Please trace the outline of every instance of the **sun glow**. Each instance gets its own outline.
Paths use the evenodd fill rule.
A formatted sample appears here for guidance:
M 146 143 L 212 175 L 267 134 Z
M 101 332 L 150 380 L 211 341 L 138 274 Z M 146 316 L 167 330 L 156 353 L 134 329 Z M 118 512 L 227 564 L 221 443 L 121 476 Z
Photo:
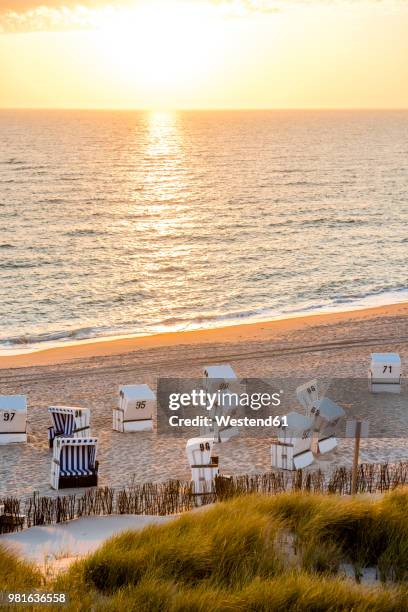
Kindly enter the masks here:
M 209 4 L 154 1 L 100 15 L 95 33 L 96 40 L 107 65 L 122 80 L 141 88 L 148 88 L 156 94 L 161 91 L 166 94 L 171 89 L 186 85 L 191 87 L 205 79 L 206 74 L 210 74 L 216 63 L 222 37 L 222 25 L 219 17 Z
M 0 107 L 139 109 L 167 110 L 172 109 L 327 108 L 403 108 L 408 107 L 408 36 L 408 2 L 397 0 L 392 11 L 388 2 L 324 2 L 320 0 L 305 2 L 278 2 L 281 10 L 262 10 L 266 3 L 243 0 L 80 0 L 76 3 L 58 0 L 8 0 L 23 8 L 7 18 L 0 8 L 0 45 Z M 23 7 L 39 2 L 37 9 L 27 11 Z

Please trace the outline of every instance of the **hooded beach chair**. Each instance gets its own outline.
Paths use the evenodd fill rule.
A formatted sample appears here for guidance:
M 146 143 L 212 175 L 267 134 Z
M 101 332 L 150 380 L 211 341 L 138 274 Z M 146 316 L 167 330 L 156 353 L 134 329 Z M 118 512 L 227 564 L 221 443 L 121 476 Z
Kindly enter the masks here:
M 0 396 L 0 444 L 19 443 L 27 442 L 27 400 L 25 395 L 12 395 L 10 396 Z
M 205 435 L 213 435 L 216 442 L 224 442 L 228 440 L 239 433 L 238 427 L 223 427 L 218 425 L 214 420 L 214 415 L 231 415 L 235 413 L 238 407 L 235 397 L 241 392 L 239 380 L 232 367 L 228 364 L 205 366 L 203 385 L 205 391 L 210 394 L 218 394 L 218 398 L 213 410 L 207 415 L 213 418 L 214 425 L 210 427 L 205 427 L 200 429 L 200 434 Z
M 296 412 L 290 412 L 287 416 L 287 426 L 281 425 L 278 429 L 277 439 L 272 442 L 271 447 L 271 467 L 288 470 L 293 470 L 302 469 L 312 464 L 314 460 L 313 454 L 311 450 L 313 427 L 313 420 L 310 418 Z
M 372 393 L 380 393 L 384 392 L 391 393 L 400 393 L 401 383 L 401 361 L 400 356 L 396 353 L 371 353 L 371 365 L 368 373 L 369 383 L 369 388 Z
M 314 379 L 303 384 L 296 388 L 296 395 L 298 400 L 305 410 L 306 415 L 309 416 L 314 402 L 319 399 L 319 392 L 318 383 L 316 379 Z
M 53 458 L 51 468 L 51 484 L 52 488 L 56 489 L 97 486 L 98 478 L 98 464 L 96 460 L 97 442 L 97 438 L 72 438 L 58 437 L 54 439 L 53 452 Z
M 222 391 L 227 389 L 231 390 L 234 385 L 234 381 L 239 380 L 233 369 L 229 364 L 222 364 L 218 365 L 205 366 L 204 370 L 204 380 L 205 378 L 204 386 L 208 392 L 213 392 Z
M 214 490 L 214 483 L 215 477 L 219 475 L 218 457 L 212 454 L 214 439 L 211 437 L 198 437 L 187 440 L 186 451 L 192 474 L 192 481 L 194 484 L 194 493 L 199 494 L 207 493 Z
M 53 406 L 48 408 L 48 411 L 51 415 L 54 425 L 48 428 L 49 447 L 52 448 L 55 437 L 90 437 L 90 410 L 85 408 L 61 406 Z
M 339 445 L 334 434 L 334 429 L 338 423 L 345 415 L 344 409 L 327 397 L 320 400 L 316 400 L 313 404 L 310 415 L 313 419 L 313 429 L 317 434 L 317 451 L 320 455 L 334 450 Z
M 147 384 L 137 384 L 121 386 L 119 390 L 119 398 L 118 407 L 113 409 L 113 430 L 121 432 L 153 431 L 153 416 L 156 404 L 156 397 L 154 393 Z

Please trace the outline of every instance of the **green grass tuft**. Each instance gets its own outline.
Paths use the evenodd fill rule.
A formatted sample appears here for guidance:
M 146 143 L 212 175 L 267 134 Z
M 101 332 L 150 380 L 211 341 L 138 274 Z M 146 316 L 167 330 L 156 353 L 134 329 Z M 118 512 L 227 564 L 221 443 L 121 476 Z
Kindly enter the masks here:
M 367 496 L 346 497 L 297 493 L 286 493 L 276 496 L 246 495 L 218 504 L 201 512 L 191 513 L 161 526 L 151 526 L 139 532 L 130 531 L 110 539 L 95 554 L 73 564 L 67 573 L 45 585 L 46 590 L 68 591 L 71 602 L 64 611 L 207 612 L 236 611 L 335 612 L 401 612 L 408 609 L 408 489 L 402 489 L 378 498 Z M 42 579 L 38 572 L 7 553 L 0 553 L 0 586 L 3 590 L 22 589 L 41 585 Z M 384 583 L 368 587 L 338 574 L 339 565 L 346 562 L 353 565 L 358 577 L 365 566 L 376 566 Z

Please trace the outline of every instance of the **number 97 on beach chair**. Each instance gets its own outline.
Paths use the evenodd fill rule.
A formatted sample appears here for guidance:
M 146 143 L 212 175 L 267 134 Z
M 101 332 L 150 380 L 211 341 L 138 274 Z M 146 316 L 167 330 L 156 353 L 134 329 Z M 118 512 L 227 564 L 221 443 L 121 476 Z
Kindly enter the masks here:
M 27 442 L 27 400 L 25 395 L 12 395 L 10 396 L 0 396 L 0 445 L 12 443 L 23 443 Z

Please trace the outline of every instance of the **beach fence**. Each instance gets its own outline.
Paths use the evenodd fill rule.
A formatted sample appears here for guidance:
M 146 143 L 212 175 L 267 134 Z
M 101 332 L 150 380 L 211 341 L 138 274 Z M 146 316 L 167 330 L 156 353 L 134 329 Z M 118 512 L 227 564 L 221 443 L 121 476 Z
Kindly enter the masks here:
M 23 499 L 11 497 L 0 498 L 0 533 L 11 533 L 31 526 L 56 524 L 83 517 L 127 514 L 144 515 L 169 515 L 180 514 L 199 506 L 229 499 L 236 496 L 257 493 L 272 495 L 288 491 L 350 495 L 352 488 L 352 472 L 350 468 L 341 467 L 328 475 L 319 470 L 308 472 L 300 470 L 295 472 L 275 471 L 259 474 L 246 474 L 238 476 L 220 476 L 215 478 L 215 485 L 211 490 L 196 492 L 193 483 L 184 481 L 174 480 L 158 483 L 133 484 L 125 489 L 117 489 L 110 487 L 89 488 L 85 493 L 53 497 L 41 496 L 37 493 Z M 390 491 L 400 486 L 408 485 L 408 460 L 393 464 L 359 464 L 357 479 L 357 492 L 362 493 L 374 493 Z

